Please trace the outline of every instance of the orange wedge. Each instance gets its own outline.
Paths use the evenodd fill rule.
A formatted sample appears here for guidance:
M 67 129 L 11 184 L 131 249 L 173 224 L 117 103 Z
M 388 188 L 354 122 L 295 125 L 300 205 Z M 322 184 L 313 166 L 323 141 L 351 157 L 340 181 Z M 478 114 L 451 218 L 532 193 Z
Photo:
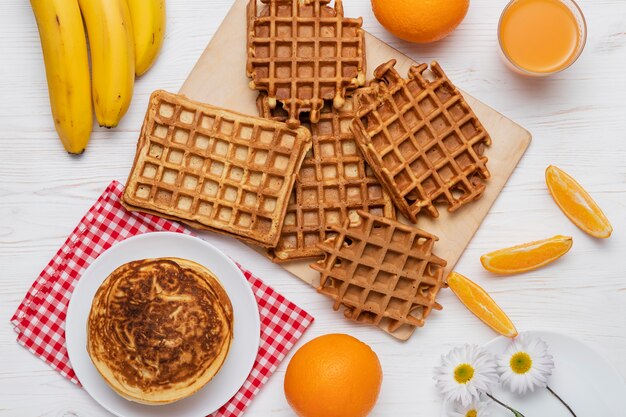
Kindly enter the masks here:
M 579 183 L 566 173 L 555 166 L 549 166 L 545 172 L 547 186 L 555 202 L 564 213 L 575 225 L 588 234 L 597 238 L 608 238 L 611 234 L 613 229 L 609 221 L 595 201 L 591 197 L 582 187 Z
M 527 243 L 495 251 L 481 256 L 480 260 L 485 269 L 491 272 L 502 274 L 512 274 L 530 271 L 539 268 L 552 262 L 559 258 L 569 251 L 572 246 L 572 238 L 568 236 L 562 236 L 558 235 L 551 238 Z
M 464 276 L 453 271 L 447 278 L 447 282 L 450 288 L 459 299 L 470 311 L 491 328 L 500 334 L 506 337 L 512 338 L 516 337 L 518 333 L 514 325 L 505 313 L 487 293 L 485 290 Z

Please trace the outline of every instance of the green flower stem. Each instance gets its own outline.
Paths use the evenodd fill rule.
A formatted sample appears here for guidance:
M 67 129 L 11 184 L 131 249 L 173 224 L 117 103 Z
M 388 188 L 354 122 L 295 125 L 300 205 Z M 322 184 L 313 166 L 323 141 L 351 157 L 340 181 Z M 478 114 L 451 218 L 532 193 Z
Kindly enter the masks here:
M 511 411 L 515 417 L 523 417 L 525 416 L 516 410 L 497 399 L 492 395 L 488 393 L 485 394 L 495 402 L 505 408 Z
M 561 402 L 567 409 L 572 415 L 573 417 L 577 417 L 576 415 L 570 406 L 554 391 L 548 386 L 546 386 L 547 390 Z

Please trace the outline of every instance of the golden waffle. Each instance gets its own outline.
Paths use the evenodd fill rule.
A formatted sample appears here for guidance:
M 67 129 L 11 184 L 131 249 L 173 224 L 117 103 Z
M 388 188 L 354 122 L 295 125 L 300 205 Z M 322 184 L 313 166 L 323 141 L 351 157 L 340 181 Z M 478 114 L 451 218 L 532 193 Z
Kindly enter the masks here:
M 274 247 L 278 240 L 292 186 L 305 154 L 310 148 L 310 133 L 305 128 L 289 129 L 285 124 L 241 114 L 192 101 L 184 97 L 157 90 L 152 96 L 139 140 L 134 165 L 129 175 L 123 199 L 127 208 L 151 213 L 181 221 L 196 227 L 214 230 L 266 247 Z
M 252 78 L 251 87 L 266 92 L 269 97 L 270 107 L 275 108 L 277 101 L 282 102 L 288 114 L 287 124 L 291 127 L 296 127 L 300 124 L 299 117 L 302 112 L 310 112 L 310 122 L 317 123 L 325 100 L 332 100 L 337 109 L 343 105 L 346 89 L 353 89 L 365 83 L 365 62 L 364 33 L 361 28 L 362 19 L 344 18 L 342 0 L 335 0 L 334 8 L 329 6 L 330 0 L 266 0 L 263 9 L 258 13 L 256 0 L 250 0 L 247 7 L 248 29 L 248 42 L 247 75 Z
M 192 261 L 176 258 L 160 258 L 139 260 L 124 264 L 111 273 L 99 288 L 92 303 L 87 326 L 87 350 L 97 370 L 111 387 L 126 399 L 146 404 L 166 404 L 187 397 L 201 388 L 217 374 L 226 359 L 233 337 L 233 309 L 229 298 L 218 279 L 206 268 Z
M 338 110 L 328 104 L 320 110 L 320 120 L 316 123 L 304 123 L 311 130 L 313 146 L 305 158 L 296 180 L 289 202 L 279 242 L 275 249 L 269 249 L 269 254 L 275 262 L 319 256 L 324 253 L 315 245 L 324 241 L 333 234 L 329 228 L 333 225 L 341 226 L 348 217 L 359 209 L 390 218 L 395 218 L 395 211 L 389 197 L 371 170 L 365 163 L 358 149 L 349 126 L 354 116 L 354 100 L 349 94 L 342 108 Z M 266 95 L 262 94 L 257 99 L 260 115 L 280 121 L 284 121 L 287 115 L 282 106 L 270 109 Z
M 484 180 L 491 176 L 486 166 L 487 158 L 483 155 L 484 147 L 491 144 L 490 137 L 459 91 L 449 80 L 437 62 L 433 62 L 430 68 L 434 79 L 430 80 L 425 77 L 426 64 L 412 66 L 406 80 L 394 69 L 395 59 L 375 69 L 375 78 L 369 88 L 358 90 L 356 94 L 357 106 L 357 116 L 352 124 L 352 129 L 367 161 L 390 193 L 397 208 L 413 222 L 417 222 L 417 215 L 424 207 L 433 218 L 439 215 L 435 203 L 447 203 L 450 213 L 481 196 L 485 188 Z
M 347 318 L 359 322 L 377 325 L 392 333 L 404 326 L 421 327 L 432 309 L 442 309 L 435 299 L 444 282 L 443 270 L 447 262 L 432 254 L 432 248 L 438 238 L 414 227 L 403 224 L 397 221 L 359 211 L 360 219 L 352 226 L 348 220 L 340 227 L 333 227 L 337 235 L 318 246 L 326 253 L 325 259 L 310 266 L 321 273 L 319 292 L 333 298 L 335 311 L 342 305 L 346 307 L 344 314 Z

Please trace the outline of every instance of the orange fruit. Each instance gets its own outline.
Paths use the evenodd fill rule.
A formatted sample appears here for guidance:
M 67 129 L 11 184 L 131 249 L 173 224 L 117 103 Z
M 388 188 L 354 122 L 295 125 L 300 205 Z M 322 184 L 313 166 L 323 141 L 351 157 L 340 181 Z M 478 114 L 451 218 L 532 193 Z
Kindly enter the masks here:
M 566 173 L 557 167 L 551 165 L 547 168 L 545 173 L 547 186 L 552 196 L 556 203 L 563 212 L 575 225 L 588 234 L 597 238 L 609 238 L 613 230 L 609 221 L 597 204 L 578 182 Z
M 551 263 L 562 256 L 569 251 L 572 246 L 572 238 L 568 236 L 562 236 L 558 235 L 551 238 L 527 243 L 499 250 L 483 255 L 480 259 L 482 264 L 488 271 L 500 274 L 512 274 L 530 271 Z
M 371 411 L 376 402 L 382 381 L 382 369 L 377 356 L 368 345 L 351 336 L 343 334 L 329 334 L 312 340 L 301 347 L 292 358 L 287 369 L 284 384 L 285 398 L 299 417 L 364 417 Z
M 470 311 L 491 328 L 500 334 L 506 337 L 512 338 L 516 337 L 518 333 L 514 325 L 504 312 L 488 294 L 485 290 L 478 285 L 459 273 L 451 272 L 447 278 L 447 282 L 450 288 L 459 299 Z
M 462 22 L 469 8 L 469 0 L 371 0 L 373 11 L 378 21 L 390 32 L 396 36 L 409 42 L 424 43 L 432 42 L 442 39 L 450 33 Z

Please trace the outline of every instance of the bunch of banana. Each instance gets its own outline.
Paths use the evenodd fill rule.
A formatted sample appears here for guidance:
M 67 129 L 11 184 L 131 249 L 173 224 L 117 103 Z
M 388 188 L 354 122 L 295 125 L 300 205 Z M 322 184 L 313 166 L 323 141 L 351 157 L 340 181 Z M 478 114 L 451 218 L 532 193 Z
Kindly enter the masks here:
M 87 146 L 93 123 L 93 108 L 100 126 L 111 128 L 117 125 L 128 109 L 132 98 L 135 74 L 139 76 L 146 72 L 154 62 L 162 45 L 165 28 L 165 0 L 30 0 L 38 24 L 47 76 L 52 113 L 56 129 L 66 150 L 74 154 L 82 153 Z M 83 26 L 87 28 L 91 57 L 91 85 L 90 80 L 87 44 Z

